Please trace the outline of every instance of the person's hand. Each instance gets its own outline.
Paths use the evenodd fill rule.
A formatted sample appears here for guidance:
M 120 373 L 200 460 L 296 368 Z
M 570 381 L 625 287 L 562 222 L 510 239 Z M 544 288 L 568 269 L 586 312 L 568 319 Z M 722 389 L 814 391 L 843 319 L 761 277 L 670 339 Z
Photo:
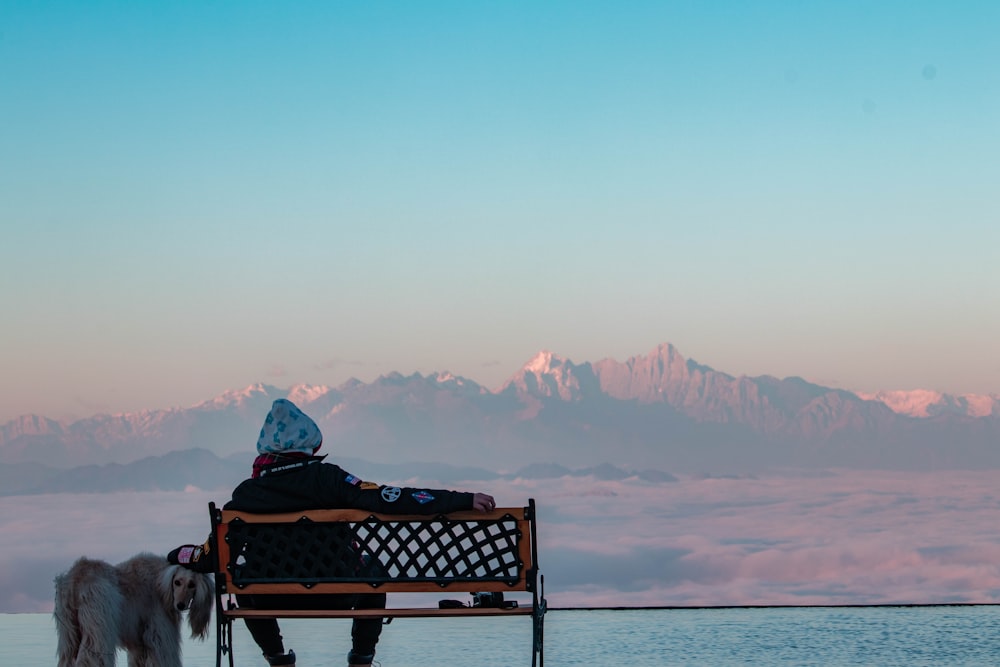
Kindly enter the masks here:
M 495 499 L 491 495 L 480 493 L 475 493 L 473 499 L 473 509 L 482 512 L 488 512 L 494 510 L 496 507 Z

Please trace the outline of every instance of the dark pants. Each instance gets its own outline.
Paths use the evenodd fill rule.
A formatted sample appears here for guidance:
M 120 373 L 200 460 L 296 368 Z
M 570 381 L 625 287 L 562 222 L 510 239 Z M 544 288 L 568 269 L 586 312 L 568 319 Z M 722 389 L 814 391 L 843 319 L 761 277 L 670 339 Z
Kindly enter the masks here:
M 386 605 L 386 593 L 371 594 L 323 594 L 296 596 L 292 595 L 236 595 L 237 601 L 240 606 L 271 610 L 284 609 L 384 609 Z M 257 619 L 245 618 L 245 623 L 253 638 L 265 655 L 279 655 L 285 652 L 277 619 Z M 354 619 L 352 629 L 352 643 L 354 654 L 373 654 L 382 629 L 382 618 Z

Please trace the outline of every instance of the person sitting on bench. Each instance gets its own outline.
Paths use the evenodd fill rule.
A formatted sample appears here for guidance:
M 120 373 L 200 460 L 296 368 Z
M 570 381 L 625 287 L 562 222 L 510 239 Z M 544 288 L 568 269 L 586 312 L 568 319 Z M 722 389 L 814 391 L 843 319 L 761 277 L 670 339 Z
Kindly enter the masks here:
M 251 477 L 238 485 L 223 509 L 259 513 L 278 513 L 314 509 L 360 509 L 383 514 L 442 514 L 470 510 L 489 512 L 497 507 L 494 498 L 487 494 L 434 489 L 386 486 L 365 481 L 316 455 L 322 444 L 322 435 L 316 423 L 288 399 L 277 399 L 267 415 L 257 442 L 257 453 Z M 295 665 L 294 651 L 285 649 L 277 619 L 245 618 L 246 626 L 270 665 Z M 371 666 L 382 628 L 382 618 L 354 619 L 352 629 L 352 647 L 347 657 L 349 667 Z M 386 593 L 332 594 L 310 596 L 309 602 L 317 609 L 385 609 Z M 205 548 L 186 545 L 171 552 L 169 560 L 195 569 L 211 571 L 214 564 L 197 562 L 206 552 Z M 284 609 L 287 605 L 282 595 L 237 595 L 237 602 L 261 609 Z

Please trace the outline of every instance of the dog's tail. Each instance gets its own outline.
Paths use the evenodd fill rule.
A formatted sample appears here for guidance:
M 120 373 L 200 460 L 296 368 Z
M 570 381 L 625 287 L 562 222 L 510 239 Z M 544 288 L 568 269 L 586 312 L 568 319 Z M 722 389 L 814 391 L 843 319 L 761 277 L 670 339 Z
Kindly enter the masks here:
M 77 651 L 80 644 L 80 634 L 78 620 L 73 610 L 73 606 L 70 600 L 70 593 L 68 589 L 68 578 L 66 574 L 60 574 L 55 579 L 55 601 L 53 615 L 58 638 L 57 651 L 58 667 L 73 667 Z

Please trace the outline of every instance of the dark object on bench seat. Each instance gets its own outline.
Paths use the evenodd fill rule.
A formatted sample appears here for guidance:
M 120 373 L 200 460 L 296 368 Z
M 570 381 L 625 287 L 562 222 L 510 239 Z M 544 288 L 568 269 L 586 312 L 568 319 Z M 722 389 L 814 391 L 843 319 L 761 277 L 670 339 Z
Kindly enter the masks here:
M 230 667 L 234 664 L 232 645 L 232 622 L 239 618 L 370 618 L 530 615 L 533 625 L 532 666 L 543 664 L 543 624 L 546 606 L 537 564 L 536 515 L 534 499 L 524 508 L 498 508 L 486 513 L 470 511 L 441 515 L 387 515 L 358 510 L 311 510 L 278 514 L 255 514 L 218 508 L 211 502 L 212 539 L 218 556 L 216 573 L 217 667 L 222 666 L 222 654 L 228 653 Z M 292 608 L 277 610 L 236 607 L 231 596 L 238 594 L 279 594 L 293 597 L 317 594 L 451 592 L 473 593 L 474 604 L 380 609 L 328 609 Z M 503 603 L 503 592 L 531 592 L 532 606 Z

